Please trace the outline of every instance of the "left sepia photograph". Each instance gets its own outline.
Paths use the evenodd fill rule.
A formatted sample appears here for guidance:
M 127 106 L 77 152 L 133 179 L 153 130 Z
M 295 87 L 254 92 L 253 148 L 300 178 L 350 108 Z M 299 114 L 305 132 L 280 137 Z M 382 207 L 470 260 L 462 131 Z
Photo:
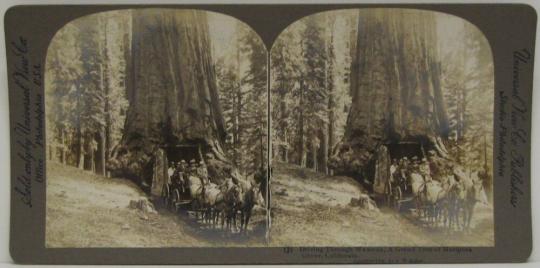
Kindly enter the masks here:
M 124 247 L 182 247 L 265 246 L 268 228 L 266 199 L 268 195 L 267 166 L 268 132 L 267 51 L 258 35 L 246 24 L 226 15 L 206 11 L 174 9 L 137 9 L 104 12 L 81 17 L 67 24 L 56 33 L 48 48 L 45 71 L 45 101 L 47 153 L 46 220 L 45 243 L 47 248 Z

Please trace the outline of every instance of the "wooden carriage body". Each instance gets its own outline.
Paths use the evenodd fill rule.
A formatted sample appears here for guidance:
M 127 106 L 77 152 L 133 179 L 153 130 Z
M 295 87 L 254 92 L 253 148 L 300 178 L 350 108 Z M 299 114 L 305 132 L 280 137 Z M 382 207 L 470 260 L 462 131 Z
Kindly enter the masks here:
M 163 188 L 171 184 L 168 174 L 168 169 L 171 162 L 176 163 L 182 160 L 188 162 L 193 159 L 197 162 L 201 161 L 203 158 L 201 149 L 201 145 L 195 144 L 177 144 L 175 145 L 163 146 L 156 150 L 154 163 L 153 166 L 151 192 L 152 198 L 161 197 L 163 194 Z
M 398 160 L 404 157 L 410 159 L 415 156 L 421 159 L 425 156 L 425 146 L 422 142 L 414 141 L 402 141 L 395 143 L 389 143 L 380 145 L 369 164 L 370 174 L 373 178 L 373 191 L 377 194 L 385 194 L 385 187 L 389 182 L 391 174 L 390 167 L 393 159 Z
M 392 183 L 391 172 L 392 159 L 398 161 L 406 156 L 409 160 L 416 156 L 419 159 L 426 157 L 426 151 L 431 149 L 430 145 L 422 140 L 409 140 L 383 144 L 378 147 L 375 153 L 370 161 L 366 170 L 368 177 L 372 178 L 371 185 L 373 193 L 375 198 L 382 199 L 389 206 L 399 210 L 403 208 L 405 204 L 410 204 L 414 199 L 412 188 L 408 179 L 403 183 L 407 185 L 396 184 L 396 182 Z

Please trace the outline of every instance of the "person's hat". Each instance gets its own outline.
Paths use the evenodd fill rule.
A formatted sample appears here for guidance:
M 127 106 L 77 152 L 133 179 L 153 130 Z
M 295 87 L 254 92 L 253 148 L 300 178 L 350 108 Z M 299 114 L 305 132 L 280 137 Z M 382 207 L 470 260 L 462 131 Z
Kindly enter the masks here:
M 195 164 L 196 162 L 196 160 L 195 159 L 191 159 L 190 162 L 190 164 Z
M 413 156 L 412 158 L 413 160 L 417 160 L 419 158 L 417 156 Z
M 183 159 L 179 162 L 181 163 L 185 163 L 187 162 Z
M 200 165 L 204 165 L 204 161 L 200 161 L 199 163 Z

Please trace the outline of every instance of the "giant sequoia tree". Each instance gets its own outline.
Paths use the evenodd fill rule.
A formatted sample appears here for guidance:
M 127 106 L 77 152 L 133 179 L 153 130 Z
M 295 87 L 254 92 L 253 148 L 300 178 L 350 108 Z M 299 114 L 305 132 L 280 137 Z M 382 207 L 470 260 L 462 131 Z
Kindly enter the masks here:
M 352 103 L 347 122 L 342 152 L 351 155 L 354 169 L 364 166 L 371 158 L 380 144 L 389 144 L 404 141 L 414 141 L 426 144 L 443 155 L 447 154 L 443 140 L 447 137 L 449 126 L 440 82 L 441 70 L 437 44 L 435 13 L 404 10 L 371 10 L 367 12 L 361 10 L 359 15 L 357 39 L 351 70 L 350 92 L 352 97 Z
M 200 156 L 210 154 L 223 163 L 228 162 L 220 147 L 225 137 L 224 121 L 216 87 L 215 72 L 212 63 L 207 16 L 206 12 L 187 10 L 157 10 L 148 9 L 133 12 L 132 46 L 128 74 L 128 98 L 129 104 L 122 143 L 118 158 L 124 163 L 123 170 L 147 181 L 152 174 L 151 166 L 159 149 L 170 145 L 189 144 L 199 146 Z
M 228 86 L 218 91 L 214 66 L 221 61 L 214 61 L 213 53 L 223 56 L 227 38 L 215 29 L 210 30 L 209 25 L 223 24 L 225 29 L 239 23 L 224 16 L 201 11 L 189 10 L 146 9 L 106 12 L 77 19 L 59 31 L 52 42 L 47 59 L 46 89 L 47 131 L 49 160 L 57 161 L 105 175 L 106 168 L 116 176 L 126 176 L 141 182 L 165 177 L 166 160 L 175 161 L 196 159 L 205 161 L 213 178 L 240 177 L 233 165 L 246 175 L 265 165 L 266 144 L 266 105 L 258 105 L 266 100 L 266 54 L 258 36 L 243 24 L 237 36 L 240 46 L 234 45 L 242 54 L 242 63 L 248 70 L 237 74 L 234 82 L 240 84 L 232 93 L 238 93 L 229 100 L 239 101 L 234 114 L 222 112 L 221 103 L 227 109 L 228 94 L 219 99 L 220 93 L 227 93 Z M 227 134 L 238 136 L 235 154 L 228 154 L 222 150 Z M 236 116 L 238 125 L 233 129 L 227 128 L 226 123 Z M 228 65 L 218 66 L 226 73 L 237 70 Z M 234 156 L 234 164 L 227 159 Z M 211 45 L 211 39 L 218 41 Z

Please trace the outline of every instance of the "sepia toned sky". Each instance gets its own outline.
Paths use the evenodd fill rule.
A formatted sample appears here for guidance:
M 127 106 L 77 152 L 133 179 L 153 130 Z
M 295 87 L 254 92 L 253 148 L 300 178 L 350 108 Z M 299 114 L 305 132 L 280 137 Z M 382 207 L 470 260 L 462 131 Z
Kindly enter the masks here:
M 216 59 L 223 57 L 225 53 L 227 53 L 234 49 L 236 45 L 238 20 L 232 17 L 218 13 L 208 12 L 208 22 L 210 33 L 210 37 L 212 44 L 213 53 Z

